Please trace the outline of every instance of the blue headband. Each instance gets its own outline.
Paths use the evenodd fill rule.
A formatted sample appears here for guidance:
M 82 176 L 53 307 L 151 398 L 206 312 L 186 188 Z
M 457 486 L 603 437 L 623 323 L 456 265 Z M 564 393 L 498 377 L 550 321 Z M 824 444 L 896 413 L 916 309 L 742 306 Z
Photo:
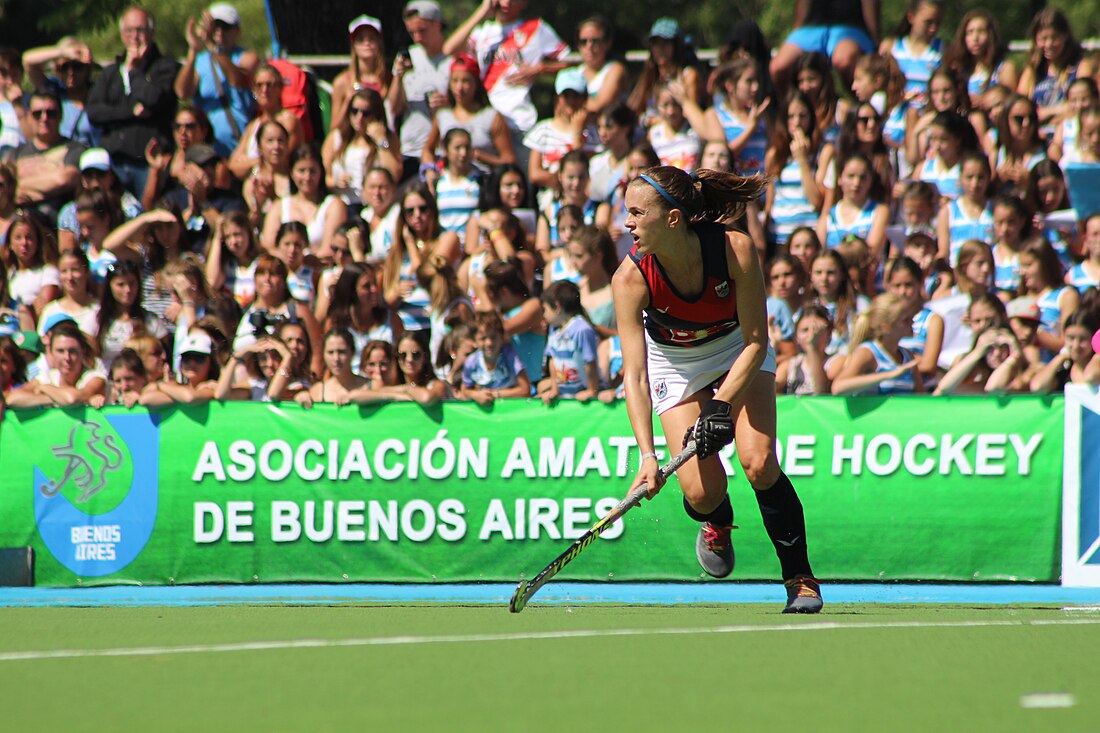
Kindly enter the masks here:
M 652 178 L 645 174 L 641 174 L 640 178 L 652 186 L 660 195 L 668 203 L 674 208 L 684 211 L 687 210 L 685 206 L 674 198 L 671 194 Z

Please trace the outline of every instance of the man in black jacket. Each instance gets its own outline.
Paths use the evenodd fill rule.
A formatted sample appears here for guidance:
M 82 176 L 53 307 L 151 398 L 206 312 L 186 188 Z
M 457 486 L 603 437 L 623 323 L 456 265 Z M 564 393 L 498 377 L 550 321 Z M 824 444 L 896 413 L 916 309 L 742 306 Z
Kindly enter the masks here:
M 99 75 L 90 91 L 87 106 L 89 120 L 103 130 L 101 145 L 110 152 L 115 171 L 123 186 L 139 197 L 143 194 L 148 171 L 145 155 L 146 147 L 152 139 L 159 138 L 162 145 L 169 145 L 171 126 L 177 104 L 173 86 L 179 67 L 178 62 L 161 54 L 154 41 L 154 19 L 145 9 L 131 7 L 124 11 L 120 20 L 120 31 L 125 51 Z

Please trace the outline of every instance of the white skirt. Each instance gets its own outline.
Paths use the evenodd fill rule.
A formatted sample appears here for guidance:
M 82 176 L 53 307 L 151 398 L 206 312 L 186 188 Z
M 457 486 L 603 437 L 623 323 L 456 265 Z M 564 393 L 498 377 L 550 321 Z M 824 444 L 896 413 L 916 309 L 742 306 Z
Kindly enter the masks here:
M 726 376 L 735 360 L 742 352 L 744 345 L 742 330 L 738 327 L 731 333 L 697 347 L 668 346 L 654 342 L 647 333 L 647 367 L 652 402 L 658 415 L 677 405 L 689 396 Z M 776 359 L 774 350 L 769 343 L 766 357 L 759 371 L 775 374 L 776 370 Z

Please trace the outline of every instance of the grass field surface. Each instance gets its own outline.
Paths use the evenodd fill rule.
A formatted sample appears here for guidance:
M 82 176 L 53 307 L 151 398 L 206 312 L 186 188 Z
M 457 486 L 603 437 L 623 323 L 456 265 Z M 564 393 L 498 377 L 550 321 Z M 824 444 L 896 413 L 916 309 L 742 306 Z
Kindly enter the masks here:
M 5 731 L 676 731 L 680 730 L 795 731 L 1100 731 L 1100 610 L 1040 607 L 832 604 L 818 617 L 782 616 L 774 604 L 666 606 L 534 606 L 515 616 L 502 607 L 340 605 L 331 607 L 0 608 L 0 683 Z

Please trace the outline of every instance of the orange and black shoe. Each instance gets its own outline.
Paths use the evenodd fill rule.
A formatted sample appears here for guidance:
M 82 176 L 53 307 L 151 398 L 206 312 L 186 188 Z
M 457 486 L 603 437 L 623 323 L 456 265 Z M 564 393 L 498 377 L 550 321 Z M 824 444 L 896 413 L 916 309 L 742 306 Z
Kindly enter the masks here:
M 812 577 L 799 575 L 785 582 L 788 599 L 783 613 L 815 614 L 820 612 L 823 606 L 823 602 L 819 587 L 818 581 Z
M 731 538 L 731 530 L 737 527 L 731 525 L 720 527 L 707 522 L 703 522 L 697 537 L 696 548 L 697 559 L 705 572 L 715 578 L 724 578 L 730 575 L 734 569 L 735 561 L 734 549 Z

